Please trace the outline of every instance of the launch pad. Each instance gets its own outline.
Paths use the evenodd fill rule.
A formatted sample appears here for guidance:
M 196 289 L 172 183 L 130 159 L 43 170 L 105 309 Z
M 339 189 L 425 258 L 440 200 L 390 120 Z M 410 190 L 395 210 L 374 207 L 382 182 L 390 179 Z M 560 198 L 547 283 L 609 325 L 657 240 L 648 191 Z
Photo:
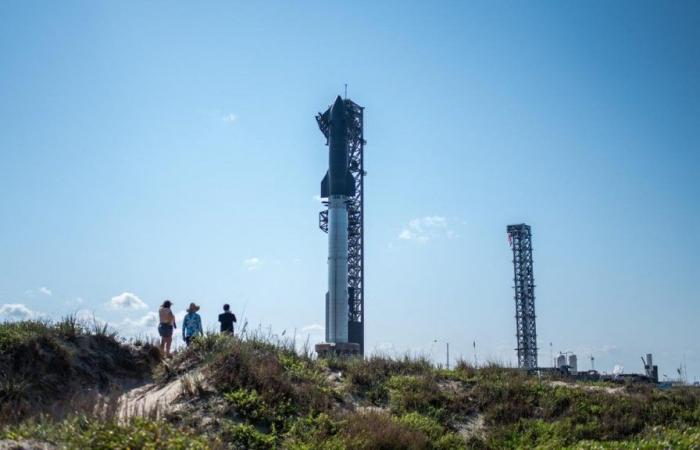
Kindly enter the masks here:
M 329 358 L 336 357 L 361 356 L 360 344 L 348 342 L 349 343 L 320 343 L 315 346 L 315 350 L 319 358 Z

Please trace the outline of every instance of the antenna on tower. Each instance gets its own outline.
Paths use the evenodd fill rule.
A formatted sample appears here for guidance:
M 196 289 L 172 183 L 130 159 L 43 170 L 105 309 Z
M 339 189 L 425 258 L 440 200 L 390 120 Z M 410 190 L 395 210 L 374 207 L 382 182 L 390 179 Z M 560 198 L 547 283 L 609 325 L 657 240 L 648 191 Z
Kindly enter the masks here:
M 344 99 L 347 100 L 347 91 L 348 85 L 349 84 L 345 83 L 344 88 Z
M 552 343 L 551 341 L 549 345 L 550 347 L 550 362 L 552 363 L 552 367 L 556 367 L 556 363 L 553 357 Z

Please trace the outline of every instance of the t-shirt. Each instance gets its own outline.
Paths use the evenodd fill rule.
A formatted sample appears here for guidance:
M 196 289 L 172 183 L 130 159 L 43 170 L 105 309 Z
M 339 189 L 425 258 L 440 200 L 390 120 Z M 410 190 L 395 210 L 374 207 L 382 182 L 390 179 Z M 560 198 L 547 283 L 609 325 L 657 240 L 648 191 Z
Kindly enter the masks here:
M 237 322 L 236 317 L 233 313 L 229 312 L 225 312 L 220 314 L 218 319 L 221 324 L 220 331 L 223 332 L 234 332 L 233 323 Z

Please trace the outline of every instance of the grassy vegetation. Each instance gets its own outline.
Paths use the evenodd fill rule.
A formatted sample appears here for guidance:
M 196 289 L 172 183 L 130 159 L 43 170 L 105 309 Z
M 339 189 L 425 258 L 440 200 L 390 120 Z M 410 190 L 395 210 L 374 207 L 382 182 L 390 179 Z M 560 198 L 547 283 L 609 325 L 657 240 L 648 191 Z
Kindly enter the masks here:
M 85 414 L 63 419 L 49 416 L 4 427 L 0 438 L 31 438 L 71 448 L 136 448 L 347 449 L 580 448 L 700 448 L 700 391 L 693 389 L 663 391 L 648 385 L 630 385 L 611 394 L 610 386 L 590 383 L 565 387 L 496 365 L 475 368 L 461 362 L 454 370 L 437 369 L 422 358 L 386 358 L 315 360 L 309 353 L 297 354 L 292 343 L 251 334 L 242 339 L 210 334 L 156 367 L 153 378 L 163 386 L 178 378 L 187 380 L 177 406 L 160 421 L 141 419 L 118 423 L 112 418 L 101 419 Z M 48 333 L 34 322 L 0 332 L 4 348 L 17 348 Z M 55 340 L 50 348 L 59 352 L 80 335 L 70 337 L 57 325 L 49 327 Z
M 136 380 L 150 376 L 151 371 L 160 358 L 158 349 L 147 343 L 135 343 L 128 345 L 118 341 L 115 335 L 105 326 L 80 322 L 74 317 L 68 317 L 58 322 L 29 321 L 0 324 L 0 423 L 15 422 L 37 414 L 50 412 L 57 414 L 73 405 L 90 390 L 95 393 L 109 391 L 125 380 Z
M 70 418 L 58 423 L 47 421 L 31 421 L 11 428 L 7 428 L 0 433 L 0 438 L 14 440 L 30 439 L 62 446 L 69 449 L 86 449 L 101 450 L 124 449 L 189 449 L 194 450 L 216 448 L 223 448 L 221 443 L 215 440 L 200 436 L 191 430 L 177 429 L 167 423 L 136 419 L 127 424 L 119 424 L 112 420 L 106 421 L 83 417 Z

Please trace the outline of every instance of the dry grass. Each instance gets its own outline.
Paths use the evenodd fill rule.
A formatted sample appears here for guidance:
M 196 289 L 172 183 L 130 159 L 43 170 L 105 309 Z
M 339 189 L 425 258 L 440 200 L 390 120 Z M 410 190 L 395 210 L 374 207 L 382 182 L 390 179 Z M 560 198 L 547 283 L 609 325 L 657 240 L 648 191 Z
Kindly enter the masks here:
M 396 449 L 419 450 L 431 448 L 428 437 L 425 433 L 410 428 L 386 413 L 374 412 L 373 411 L 349 415 L 346 419 L 341 433 L 344 442 L 348 449 L 367 450 L 392 450 Z
M 165 439 L 174 448 L 212 448 L 216 445 L 235 448 L 348 449 L 415 449 L 575 447 L 581 442 L 600 449 L 612 441 L 636 447 L 648 436 L 655 444 L 666 438 L 684 445 L 696 438 L 700 424 L 700 389 L 662 391 L 648 385 L 629 385 L 612 394 L 604 389 L 577 389 L 532 377 L 522 371 L 491 362 L 478 367 L 460 360 L 453 370 L 433 367 L 427 359 L 381 357 L 315 360 L 307 349 L 299 353 L 295 340 L 257 330 L 238 337 L 209 333 L 157 367 L 157 381 L 143 396 L 168 392 L 175 395 L 166 411 L 159 406 L 139 412 L 146 420 L 137 424 L 115 412 L 116 406 L 103 387 L 113 385 L 117 374 L 132 374 L 153 367 L 148 343 L 137 348 L 120 343 L 105 330 L 86 330 L 70 319 L 57 327 L 35 322 L 0 329 L 0 368 L 14 370 L 12 377 L 0 376 L 0 393 L 7 423 L 11 404 L 23 415 L 13 420 L 23 425 L 5 429 L 14 432 L 33 421 L 20 420 L 37 413 L 31 401 L 43 391 L 36 381 L 18 374 L 40 373 L 54 384 L 63 382 L 69 394 L 56 398 L 55 411 L 45 405 L 42 410 L 61 422 L 33 428 L 25 434 L 40 437 L 46 428 L 66 442 L 95 442 L 126 442 L 133 448 L 167 448 L 148 439 Z M 131 430 L 142 434 L 143 440 L 117 440 L 107 434 Z M 76 433 L 107 433 L 73 440 L 64 431 L 73 427 Z M 478 417 L 478 433 L 459 434 Z M 81 383 L 65 383 L 66 374 L 79 374 Z M 89 384 L 94 389 L 80 396 L 76 387 Z M 92 371 L 81 375 L 88 361 Z M 163 435 L 155 430 L 160 427 L 169 430 Z M 335 382 L 326 381 L 332 371 Z M 207 434 L 205 439 L 194 438 L 198 434 Z
M 0 423 L 16 422 L 28 417 L 43 413 L 59 414 L 65 407 L 76 408 L 78 403 L 109 394 L 120 387 L 127 380 L 135 380 L 150 376 L 151 370 L 160 358 L 158 349 L 149 344 L 135 345 L 119 342 L 115 334 L 100 324 L 79 322 L 75 317 L 68 317 L 56 323 L 36 321 L 0 324 Z

